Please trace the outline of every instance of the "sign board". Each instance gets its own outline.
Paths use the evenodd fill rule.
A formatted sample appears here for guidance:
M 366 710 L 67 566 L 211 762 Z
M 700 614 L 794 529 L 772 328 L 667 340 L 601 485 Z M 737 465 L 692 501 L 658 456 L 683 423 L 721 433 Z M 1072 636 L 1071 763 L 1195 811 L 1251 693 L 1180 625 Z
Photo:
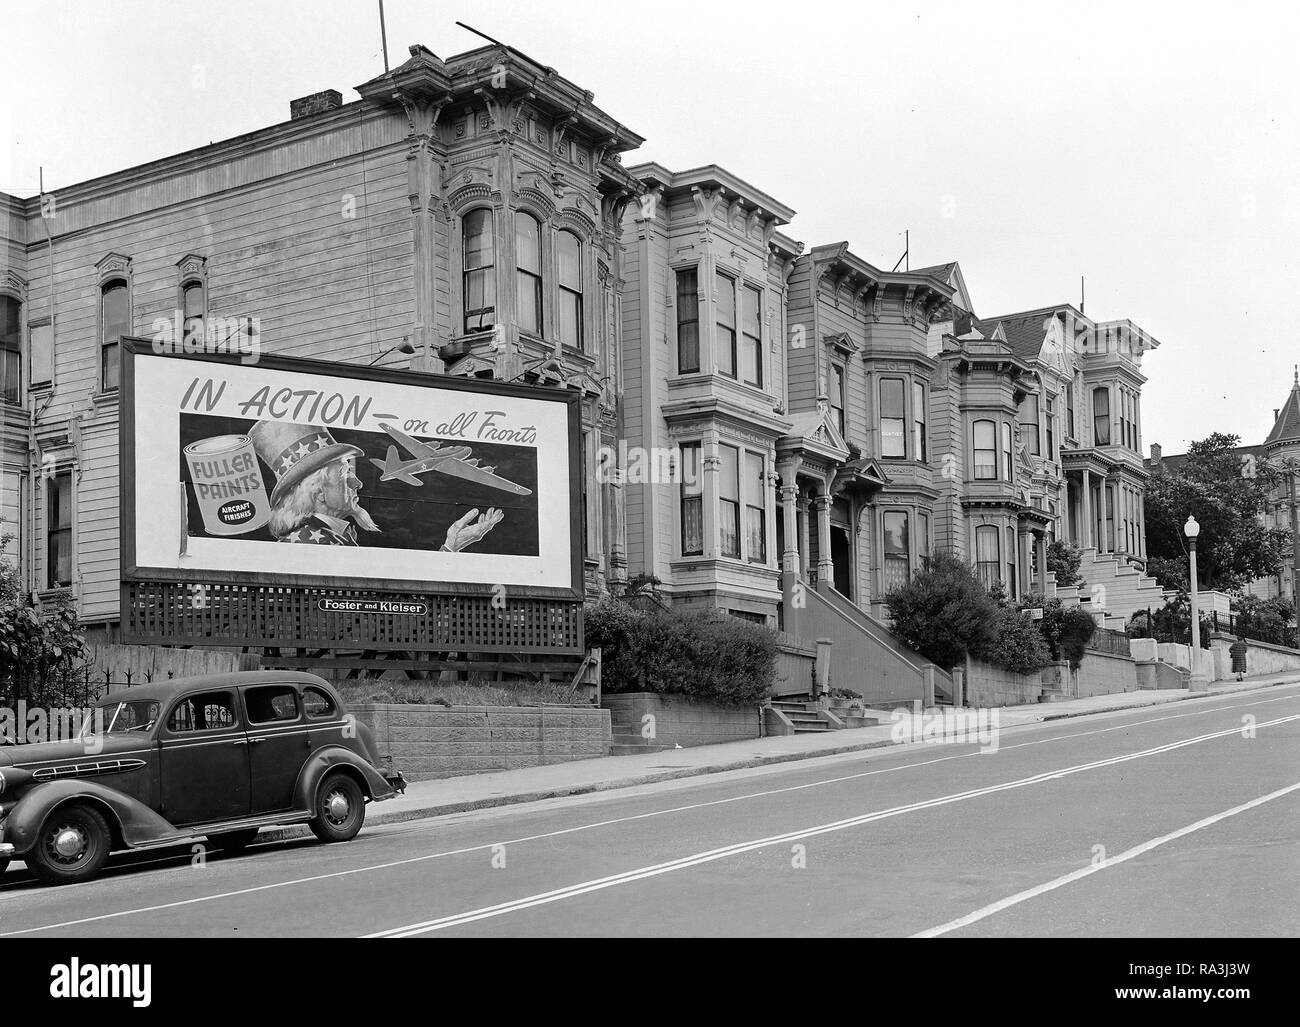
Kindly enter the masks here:
M 418 594 L 475 596 L 516 597 L 582 600 L 580 417 L 577 394 L 488 381 L 265 355 L 252 364 L 230 355 L 156 353 L 148 340 L 124 339 L 121 382 L 121 576 L 123 581 L 331 588 L 365 592 L 311 600 L 320 615 L 426 615 Z

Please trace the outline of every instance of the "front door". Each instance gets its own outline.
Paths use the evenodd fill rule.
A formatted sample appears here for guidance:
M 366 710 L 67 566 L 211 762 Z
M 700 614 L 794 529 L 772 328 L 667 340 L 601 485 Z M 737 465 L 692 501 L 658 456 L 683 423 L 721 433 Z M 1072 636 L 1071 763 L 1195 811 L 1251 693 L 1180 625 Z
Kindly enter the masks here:
M 309 730 L 304 720 L 297 686 L 288 683 L 249 686 L 242 691 L 246 715 L 251 775 L 251 807 L 254 814 L 278 812 L 292 808 L 294 785 L 310 751 Z
M 853 599 L 851 550 L 848 529 L 832 525 L 831 531 L 831 544 L 834 575 L 834 588 L 842 595 L 849 599 Z
M 248 748 L 242 721 L 237 710 L 234 690 L 215 690 L 184 696 L 173 704 L 158 735 L 162 816 L 174 825 L 202 823 L 245 816 L 249 813 L 250 795 Z

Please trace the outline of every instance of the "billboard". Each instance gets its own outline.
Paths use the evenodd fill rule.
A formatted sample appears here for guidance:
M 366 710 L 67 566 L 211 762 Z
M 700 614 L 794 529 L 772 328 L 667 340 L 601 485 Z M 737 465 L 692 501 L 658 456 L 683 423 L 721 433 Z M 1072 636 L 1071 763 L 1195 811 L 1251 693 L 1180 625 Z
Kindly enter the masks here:
M 576 395 L 495 382 L 263 355 L 255 364 L 212 354 L 157 353 L 146 340 L 124 340 L 122 386 L 122 579 L 390 589 L 401 594 L 497 592 L 581 600 L 579 410 Z

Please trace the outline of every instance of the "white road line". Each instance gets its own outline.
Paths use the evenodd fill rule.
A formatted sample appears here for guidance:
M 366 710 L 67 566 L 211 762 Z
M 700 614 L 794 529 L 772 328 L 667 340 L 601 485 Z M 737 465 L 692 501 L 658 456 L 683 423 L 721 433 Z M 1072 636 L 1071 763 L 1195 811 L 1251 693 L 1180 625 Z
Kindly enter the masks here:
M 715 849 L 494 905 L 374 933 L 364 937 L 377 938 L 411 937 L 503 915 L 672 872 L 756 850 L 793 841 L 836 832 L 904 814 L 931 809 L 948 804 L 1059 779 L 1071 775 L 1165 753 L 1204 741 L 1240 734 L 1240 727 L 1234 727 L 1123 755 L 1037 774 L 1029 777 L 937 798 Z M 1300 713 L 1255 725 L 1256 729 L 1300 721 Z
M 913 935 L 912 938 L 932 938 L 960 929 L 1008 908 L 1134 858 L 1169 842 L 1215 824 L 1223 820 L 1299 790 L 1300 782 L 1291 785 L 1201 820 L 1160 837 L 1150 840 L 1119 854 L 985 906 L 967 915 Z
M 978 751 L 945 756 L 795 785 L 610 819 L 503 841 L 470 846 L 376 864 L 185 899 L 7 932 L 0 932 L 0 938 L 65 928 L 129 916 L 149 913 L 272 890 L 390 869 L 491 849 L 493 845 L 515 845 L 682 812 L 824 786 L 981 755 Z M 1187 713 L 1173 714 L 1086 731 L 1000 746 L 1002 751 L 1124 730 L 1132 727 L 1296 699 L 1293 694 L 1231 706 L 1206 708 Z M 62 888 L 65 893 L 73 888 L 93 888 L 102 882 L 92 881 Z M 882 749 L 864 751 L 883 754 L 894 750 Z

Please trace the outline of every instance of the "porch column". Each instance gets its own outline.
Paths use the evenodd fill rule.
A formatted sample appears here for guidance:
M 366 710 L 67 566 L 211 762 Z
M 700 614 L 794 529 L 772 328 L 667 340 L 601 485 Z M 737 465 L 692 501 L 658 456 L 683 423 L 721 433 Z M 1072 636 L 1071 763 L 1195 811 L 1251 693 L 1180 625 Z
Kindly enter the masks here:
M 1047 547 L 1046 536 L 1045 532 L 1034 536 L 1037 549 L 1037 559 L 1039 572 L 1038 577 L 1037 591 L 1046 594 L 1046 575 L 1047 571 L 1046 560 Z
M 1099 488 L 1100 515 L 1101 525 L 1101 540 L 1104 547 L 1103 551 L 1107 553 L 1114 553 L 1114 525 L 1108 518 L 1108 513 L 1112 510 L 1111 487 L 1107 478 L 1101 478 Z
M 817 512 L 819 549 L 817 569 L 818 584 L 824 582 L 829 586 L 833 586 L 834 578 L 834 570 L 831 549 L 831 532 L 830 515 L 832 499 L 828 493 L 824 492 L 815 497 L 813 502 Z
M 807 578 L 807 566 L 810 552 L 808 515 L 809 511 L 809 503 L 805 496 L 797 500 L 797 509 L 800 516 L 797 517 L 797 528 L 799 540 L 799 563 L 797 569 L 801 577 Z
M 1027 595 L 1032 591 L 1031 570 L 1032 535 L 1028 528 L 1018 527 L 1017 575 L 1019 580 L 1019 593 L 1022 597 Z
M 1091 507 L 1091 474 L 1085 467 L 1081 472 L 1081 493 L 1083 530 L 1078 536 L 1080 547 L 1085 548 L 1094 547 L 1093 530 L 1094 525 Z
M 781 555 L 781 565 L 784 572 L 796 575 L 800 573 L 799 526 L 796 502 L 798 489 L 793 474 L 782 473 L 782 484 L 780 490 L 783 515 L 784 530 L 783 551 Z
M 702 451 L 702 514 L 703 556 L 716 559 L 720 553 L 720 542 L 718 508 L 719 480 L 721 459 L 718 454 L 717 432 L 706 432 L 703 440 Z

